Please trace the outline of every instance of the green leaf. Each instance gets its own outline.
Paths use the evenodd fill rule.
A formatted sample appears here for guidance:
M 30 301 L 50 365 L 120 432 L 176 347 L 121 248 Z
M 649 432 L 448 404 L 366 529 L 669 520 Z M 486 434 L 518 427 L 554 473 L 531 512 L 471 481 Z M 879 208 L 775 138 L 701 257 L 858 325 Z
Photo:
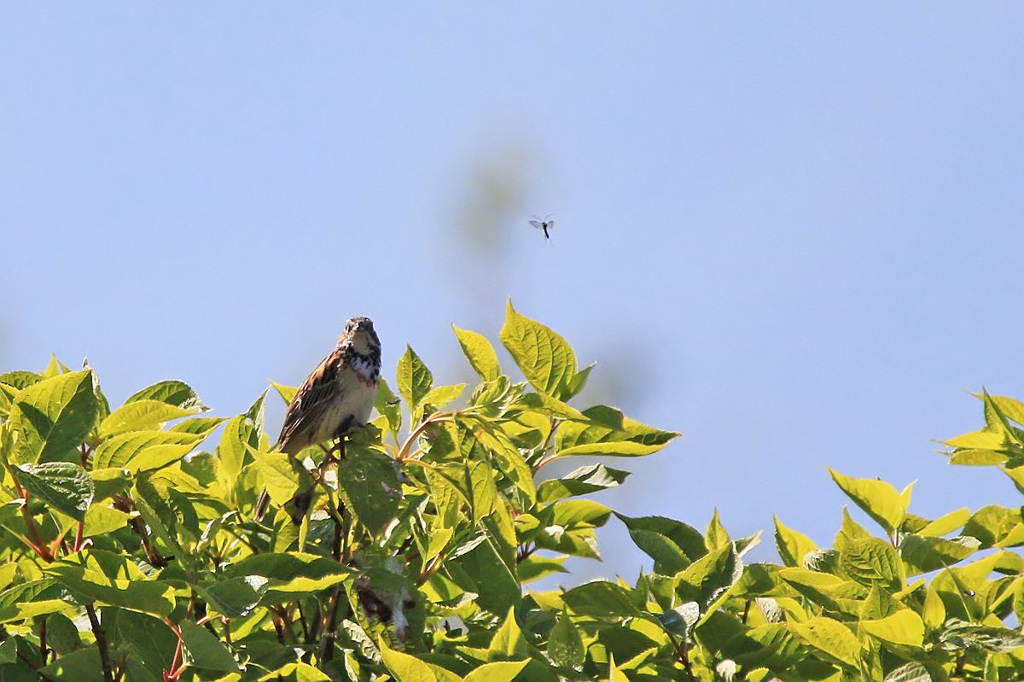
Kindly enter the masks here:
M 64 680 L 73 680 L 77 682 L 103 682 L 104 678 L 99 650 L 93 645 L 86 648 L 61 656 L 60 658 L 39 670 L 39 679 Z
M 226 417 L 193 417 L 184 420 L 173 426 L 168 430 L 175 432 L 189 433 L 206 437 L 211 433 L 221 424 L 228 420 Z
M 552 505 L 553 515 L 553 522 L 564 527 L 573 527 L 579 525 L 586 525 L 595 527 L 604 526 L 611 513 L 611 509 L 603 504 L 587 499 L 560 501 Z
M 685 555 L 691 562 L 705 555 L 707 551 L 703 535 L 692 527 L 682 522 L 658 516 L 640 517 L 631 518 L 618 513 L 614 514 L 627 526 L 633 539 L 643 549 L 633 532 L 638 531 L 650 531 L 666 537 L 682 550 Z
M 1004 417 L 1010 419 L 1019 424 L 1024 425 L 1024 403 L 1011 397 L 990 395 L 986 393 L 980 396 L 975 393 L 976 397 L 988 400 Z
M 508 557 L 509 549 L 504 541 L 488 526 L 482 525 L 472 539 L 456 548 L 450 555 L 446 566 L 453 575 L 460 586 L 479 595 L 476 601 L 480 606 L 494 613 L 503 613 L 521 598 L 520 584 L 516 574 L 514 557 Z
M 940 641 L 955 649 L 971 648 L 990 653 L 1008 653 L 1024 647 L 1024 634 L 1008 628 L 972 624 L 954 618 L 947 621 L 946 626 L 940 635 Z
M 495 658 L 516 658 L 528 656 L 530 652 L 529 645 L 515 619 L 515 610 L 512 606 L 507 612 L 505 620 L 492 637 L 488 650 L 489 657 L 493 660 Z
M 963 559 L 973 554 L 981 548 L 981 544 L 975 537 L 961 537 L 950 539 L 934 537 L 922 537 L 911 533 L 903 537 L 900 546 L 900 554 L 908 569 L 911 574 L 925 573 L 954 565 Z
M 609 671 L 608 682 L 631 682 L 627 676 L 616 664 L 613 654 L 609 653 L 609 658 L 608 662 L 609 666 Z
M 569 497 L 587 494 L 601 490 L 613 488 L 621 484 L 631 472 L 610 468 L 600 463 L 579 468 L 561 478 L 545 481 L 537 488 L 537 499 L 542 502 L 552 502 Z
M 779 520 L 778 516 L 774 516 L 776 548 L 784 565 L 792 567 L 801 567 L 805 556 L 817 549 L 817 545 L 807 536 L 786 526 Z
M 506 319 L 500 333 L 500 339 L 526 378 L 536 390 L 560 399 L 569 398 L 569 386 L 577 371 L 577 360 L 573 350 L 566 340 L 545 326 L 519 314 L 508 301 Z
M 388 384 L 384 378 L 380 377 L 378 385 L 378 393 L 375 402 L 375 407 L 378 413 L 383 416 L 387 423 L 388 430 L 397 436 L 401 428 L 402 422 L 402 409 L 400 401 L 391 390 Z
M 632 600 L 630 592 L 625 588 L 612 582 L 597 580 L 579 586 L 569 590 L 562 595 L 563 602 L 577 615 L 599 618 L 614 618 L 638 615 L 638 611 Z
M 70 618 L 60 613 L 52 613 L 45 618 L 47 641 L 48 645 L 60 654 L 64 655 L 81 646 L 81 640 L 78 629 Z
M 920 648 L 923 644 L 925 628 L 921 617 L 909 609 L 904 609 L 884 618 L 877 620 L 863 620 L 859 622 L 861 630 L 887 644 L 896 646 Z
M 492 460 L 499 470 L 512 481 L 515 486 L 532 502 L 536 496 L 536 491 L 533 479 L 533 472 L 513 442 L 500 426 L 491 423 L 485 420 L 474 419 L 473 437 L 491 454 Z
M 268 589 L 269 579 L 262 576 L 251 575 L 242 577 L 237 577 L 220 580 L 212 585 L 198 587 L 198 590 L 212 608 L 230 618 L 240 618 L 248 616 L 256 607 Z
M 0 643 L 0 665 L 4 665 L 14 663 L 17 661 L 17 639 L 10 637 Z
M 225 644 L 203 627 L 192 621 L 186 620 L 180 623 L 179 627 L 183 644 L 191 659 L 191 664 L 198 668 L 223 672 L 235 672 L 241 670 Z
M 348 567 L 328 558 L 300 552 L 288 552 L 251 555 L 226 568 L 225 576 L 229 578 L 244 578 L 248 580 L 251 576 L 259 576 L 278 582 L 284 582 L 296 579 L 315 581 L 337 575 L 348 575 L 352 571 Z
M 190 504 L 184 511 L 177 505 L 167 482 L 156 479 L 149 473 L 145 473 L 135 479 L 132 497 L 136 508 L 154 535 L 162 540 L 178 558 L 187 561 L 193 559 L 179 541 L 178 533 L 180 529 L 187 534 L 187 530 L 183 528 L 185 520 L 184 512 L 191 512 L 192 520 L 196 521 L 194 511 Z M 177 513 L 182 510 L 182 517 Z
M 524 584 L 538 580 L 554 573 L 570 573 L 563 565 L 567 557 L 543 557 L 536 554 L 532 554 L 518 564 L 517 573 L 520 581 Z
M 21 390 L 13 402 L 9 416 L 10 426 L 20 434 L 12 464 L 59 461 L 80 462 L 79 447 L 94 426 L 98 414 L 99 404 L 93 386 L 92 371 L 79 371 L 58 375 L 33 384 Z
M 28 492 L 44 501 L 58 511 L 78 521 L 84 521 L 86 512 L 92 501 L 95 491 L 93 482 L 86 471 L 79 465 L 66 462 L 49 462 L 37 465 L 25 464 L 15 470 L 17 479 Z
M 896 551 L 891 544 L 877 538 L 868 538 L 851 542 L 840 551 L 840 565 L 847 574 L 859 583 L 869 586 L 873 583 L 879 582 L 892 591 L 897 591 L 902 588 L 905 576 L 901 574 L 903 568 Z
M 690 565 L 692 561 L 680 547 L 669 537 L 655 531 L 640 529 L 633 529 L 628 532 L 637 547 L 654 559 L 654 569 L 656 573 L 664 575 L 673 575 Z
M 85 514 L 84 519 L 83 537 L 97 537 L 125 527 L 131 517 L 126 512 L 96 504 L 89 507 Z
M 910 504 L 911 485 L 901 493 L 888 483 L 879 480 L 851 478 L 828 468 L 832 478 L 846 494 L 874 520 L 878 523 L 891 535 L 900 527 Z
M 516 404 L 526 407 L 547 417 L 557 417 L 562 419 L 578 421 L 586 424 L 589 420 L 586 415 L 564 402 L 548 395 L 543 393 L 530 392 L 522 395 Z M 485 386 L 489 384 L 481 384 Z
M 291 682 L 331 682 L 331 678 L 326 673 L 315 667 L 302 661 L 298 661 L 286 665 L 276 671 L 276 679 L 282 679 Z M 231 680 L 231 677 L 221 678 L 223 680 Z
M 401 487 L 394 460 L 381 452 L 367 448 L 349 447 L 346 451 L 346 456 L 338 464 L 338 482 L 340 489 L 344 492 L 347 503 L 361 523 L 374 534 L 379 533 L 396 515 L 401 497 Z
M 166 422 L 195 414 L 195 409 L 186 409 L 159 401 L 146 399 L 127 403 L 116 410 L 104 419 L 99 426 L 99 436 L 103 438 L 130 431 L 159 430 Z
M 978 540 L 982 548 L 989 548 L 999 543 L 1011 533 L 1024 519 L 1020 508 L 1011 509 L 997 505 L 987 505 L 974 513 L 966 522 L 963 529 L 963 535 L 972 537 Z
M 712 518 L 709 523 L 705 535 L 705 544 L 709 550 L 717 550 L 731 544 L 731 540 L 726 530 L 722 524 L 716 507 L 715 507 Z
M 254 430 L 252 424 L 246 419 L 245 415 L 239 415 L 234 417 L 226 424 L 217 447 L 218 475 L 224 488 L 229 488 L 232 481 L 237 478 L 246 460 L 246 455 L 251 447 L 256 449 L 259 445 L 258 438 L 254 438 Z
M 917 532 L 917 535 L 938 537 L 948 534 L 961 527 L 966 523 L 971 516 L 969 509 L 965 508 L 961 508 L 944 515 L 940 518 L 927 524 L 926 526 Z
M 527 659 L 520 661 L 494 662 L 485 664 L 475 669 L 463 678 L 463 682 L 511 682 L 526 666 L 531 661 Z
M 838 621 L 825 617 L 813 617 L 801 622 L 789 622 L 791 631 L 811 646 L 825 654 L 828 659 L 856 670 L 860 656 L 860 645 L 855 635 L 846 627 Z
M 103 609 L 102 621 L 108 635 L 119 648 L 123 647 L 130 656 L 141 664 L 154 680 L 161 680 L 164 667 L 172 659 L 179 640 L 168 625 L 160 619 L 140 613 L 118 609 Z
M 116 468 L 127 469 L 133 473 L 158 469 L 179 460 L 193 450 L 205 437 L 201 434 L 167 431 L 133 431 L 109 437 L 103 441 L 94 453 L 93 464 L 94 468 Z
M 555 457 L 580 456 L 601 456 L 636 457 L 648 455 L 660 450 L 663 446 L 659 444 L 646 444 L 629 441 L 611 441 L 605 442 L 588 443 L 562 449 L 555 452 Z
M 585 386 L 590 373 L 597 363 L 592 363 L 574 375 L 569 381 L 567 389 L 566 400 L 579 394 Z
M 463 352 L 473 369 L 483 381 L 496 380 L 501 373 L 498 358 L 492 345 L 484 336 L 476 332 L 459 328 L 452 323 L 452 328 L 457 337 Z
M 910 662 L 903 665 L 893 670 L 885 677 L 884 682 L 933 682 L 934 679 L 926 667 L 919 663 Z
M 736 555 L 734 546 L 730 543 L 721 548 L 710 552 L 693 563 L 678 575 L 679 581 L 677 593 L 683 601 L 695 601 L 700 605 L 702 618 L 713 612 L 742 575 L 742 562 Z
M 382 638 L 380 644 L 381 655 L 384 663 L 398 682 L 437 682 L 437 677 L 429 665 L 415 657 L 405 653 L 392 650 Z
M 272 452 L 268 453 L 257 450 L 252 450 L 258 472 L 268 494 L 275 505 L 281 506 L 287 502 L 300 490 L 307 490 L 313 487 L 314 483 L 310 473 L 293 457 L 284 453 Z
M 465 383 L 455 385 L 441 386 L 431 389 L 423 398 L 421 402 L 421 407 L 428 405 L 438 408 L 444 407 L 459 398 L 466 385 Z
M 289 405 L 293 402 L 294 398 L 298 391 L 298 387 L 288 386 L 272 381 L 270 381 L 271 385 L 278 393 L 286 405 Z
M 183 382 L 176 380 L 168 380 L 156 383 L 137 392 L 126 400 L 125 404 L 145 400 L 154 400 L 192 411 L 204 411 L 208 409 L 202 402 L 194 390 Z
M 405 352 L 399 361 L 397 371 L 397 381 L 400 392 L 411 412 L 415 413 L 420 406 L 420 402 L 431 390 L 433 383 L 433 377 L 430 371 L 408 344 Z
M 924 600 L 921 611 L 922 620 L 929 632 L 935 631 L 941 627 L 946 619 L 946 611 L 941 597 L 933 585 L 927 586 Z
M 581 671 L 586 658 L 586 650 L 579 631 L 567 614 L 563 612 L 557 617 L 556 622 L 549 635 L 547 651 L 549 656 L 556 665 Z
M 86 602 L 97 602 L 162 617 L 169 615 L 175 604 L 174 590 L 170 585 L 146 578 L 137 567 L 122 558 L 93 550 L 87 557 L 75 556 L 76 561 L 64 560 L 47 565 L 45 571 Z M 129 576 L 113 578 L 114 574 Z
M 19 390 L 43 381 L 44 377 L 34 372 L 19 370 L 0 374 L 0 384 L 4 384 Z

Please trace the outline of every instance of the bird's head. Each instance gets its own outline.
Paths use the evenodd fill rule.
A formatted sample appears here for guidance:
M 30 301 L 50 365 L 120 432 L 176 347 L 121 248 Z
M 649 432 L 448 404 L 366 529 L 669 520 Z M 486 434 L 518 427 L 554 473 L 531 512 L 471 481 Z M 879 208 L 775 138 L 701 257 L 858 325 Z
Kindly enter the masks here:
M 354 317 L 347 321 L 344 332 L 339 339 L 339 343 L 346 343 L 358 353 L 365 355 L 380 352 L 380 342 L 374 329 L 372 320 L 366 317 Z

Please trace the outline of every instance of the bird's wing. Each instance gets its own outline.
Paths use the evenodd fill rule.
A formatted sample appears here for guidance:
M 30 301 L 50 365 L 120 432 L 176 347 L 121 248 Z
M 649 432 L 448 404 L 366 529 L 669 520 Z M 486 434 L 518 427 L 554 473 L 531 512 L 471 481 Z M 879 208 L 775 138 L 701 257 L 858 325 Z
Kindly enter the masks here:
M 312 443 L 302 443 L 295 451 L 288 449 L 293 439 L 297 445 L 310 430 L 315 430 L 326 408 L 340 397 L 338 393 L 341 387 L 337 377 L 343 355 L 341 349 L 336 349 L 323 360 L 310 374 L 299 388 L 286 413 L 281 433 L 278 439 L 278 447 L 280 451 L 292 454 Z

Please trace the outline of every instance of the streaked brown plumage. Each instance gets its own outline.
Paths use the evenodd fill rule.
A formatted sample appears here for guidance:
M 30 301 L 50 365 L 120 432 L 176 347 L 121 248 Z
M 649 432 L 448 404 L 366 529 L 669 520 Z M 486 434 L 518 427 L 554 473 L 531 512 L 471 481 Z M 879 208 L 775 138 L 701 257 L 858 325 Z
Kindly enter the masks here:
M 299 388 L 287 410 L 277 445 L 279 451 L 294 455 L 311 446 L 320 445 L 329 440 L 341 439 L 350 428 L 365 424 L 369 417 L 376 397 L 380 371 L 380 343 L 369 318 L 357 317 L 348 320 L 335 348 L 310 374 Z M 300 492 L 294 499 L 293 519 L 300 523 L 312 499 L 312 490 Z M 262 518 L 269 500 L 265 490 L 256 507 L 255 518 Z

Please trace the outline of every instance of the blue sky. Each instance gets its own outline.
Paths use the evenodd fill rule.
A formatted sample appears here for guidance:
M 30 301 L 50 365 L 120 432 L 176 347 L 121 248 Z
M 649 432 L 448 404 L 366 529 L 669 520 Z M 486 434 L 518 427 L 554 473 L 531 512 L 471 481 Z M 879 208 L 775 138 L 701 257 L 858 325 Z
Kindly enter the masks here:
M 348 316 L 370 315 L 383 339 L 388 376 L 409 342 L 443 381 L 465 378 L 450 322 L 497 336 L 506 300 L 566 336 L 629 415 L 686 436 L 654 458 L 619 463 L 637 472 L 622 490 L 601 499 L 630 513 L 669 515 L 703 528 L 716 505 L 734 536 L 771 528 L 772 512 L 822 543 L 830 542 L 844 501 L 824 467 L 904 485 L 917 478 L 913 511 L 926 516 L 1020 498 L 996 472 L 949 467 L 935 443 L 981 424 L 976 390 L 1024 397 L 1017 298 L 1024 238 L 1024 8 L 1012 3 L 713 5 L 588 3 L 348 8 L 331 4 L 226 3 L 187 7 L 114 3 L 84 6 L 7 5 L 0 16 L 0 282 L 0 369 L 41 368 L 52 351 L 70 365 L 89 357 L 113 402 L 163 377 L 187 380 L 220 415 L 241 412 L 271 379 L 296 385 L 329 349 Z M 644 560 L 615 525 L 604 534 L 606 566 L 577 564 L 578 575 L 634 573 Z M 468 206 L 487 203 L 492 175 L 510 193 L 473 228 Z M 553 212 L 557 226 L 547 242 L 526 221 Z

